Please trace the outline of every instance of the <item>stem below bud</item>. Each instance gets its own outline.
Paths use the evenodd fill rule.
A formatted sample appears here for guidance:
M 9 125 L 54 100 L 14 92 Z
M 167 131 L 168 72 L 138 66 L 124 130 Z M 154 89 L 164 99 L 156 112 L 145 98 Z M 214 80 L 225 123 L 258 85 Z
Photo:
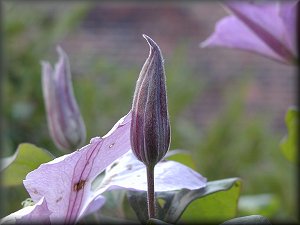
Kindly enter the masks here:
M 149 219 L 151 218 L 155 218 L 155 199 L 154 182 L 154 166 L 146 166 L 147 172 L 147 183 L 148 187 L 147 194 L 148 214 Z

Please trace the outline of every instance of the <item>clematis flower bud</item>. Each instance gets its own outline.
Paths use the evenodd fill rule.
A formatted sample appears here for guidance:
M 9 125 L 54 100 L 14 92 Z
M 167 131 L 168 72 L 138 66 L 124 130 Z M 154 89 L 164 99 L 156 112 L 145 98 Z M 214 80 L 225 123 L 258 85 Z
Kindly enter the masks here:
M 86 129 L 80 113 L 79 108 L 75 99 L 71 79 L 70 67 L 68 57 L 61 47 L 57 47 L 57 51 L 59 55 L 59 61 L 55 64 L 55 68 L 53 69 L 49 62 L 42 61 L 42 85 L 43 93 L 47 115 L 48 129 L 49 127 L 50 134 L 54 142 L 59 149 L 71 151 L 79 147 L 84 144 L 86 136 Z
M 143 36 L 147 41 L 150 47 L 150 53 L 144 64 L 137 81 L 134 95 L 132 108 L 131 139 L 131 144 L 134 155 L 147 166 L 153 166 L 162 159 L 168 150 L 170 142 L 170 127 L 168 111 L 166 88 L 166 79 L 165 75 L 162 55 L 159 46 L 149 37 L 143 34 Z

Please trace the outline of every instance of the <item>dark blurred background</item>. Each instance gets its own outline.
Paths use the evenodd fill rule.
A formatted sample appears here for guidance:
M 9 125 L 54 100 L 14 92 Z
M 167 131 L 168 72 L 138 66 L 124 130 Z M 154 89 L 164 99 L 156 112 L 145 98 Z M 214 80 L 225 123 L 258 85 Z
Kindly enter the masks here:
M 152 2 L 139 3 L 134 1 L 124 2 L 60 1 L 4 1 L 2 11 L 3 35 L 4 75 L 2 79 L 3 101 L 2 156 L 8 156 L 14 153 L 20 143 L 29 142 L 49 150 L 56 156 L 62 155 L 51 141 L 48 131 L 41 87 L 41 60 L 47 60 L 54 64 L 57 60 L 55 46 L 59 45 L 69 54 L 75 94 L 87 128 L 87 144 L 90 138 L 106 134 L 116 121 L 130 110 L 136 80 L 149 51 L 148 45 L 142 37 L 143 32 L 159 43 L 165 62 L 172 133 L 171 149 L 185 149 L 191 152 L 198 172 L 212 180 L 239 176 L 244 180 L 240 203 L 239 215 L 250 214 L 261 214 L 275 220 L 292 220 L 296 218 L 296 169 L 280 154 L 279 143 L 287 131 L 284 122 L 284 116 L 288 107 L 296 103 L 296 75 L 295 68 L 277 63 L 257 55 L 236 50 L 217 48 L 201 49 L 198 44 L 207 38 L 213 31 L 216 22 L 227 14 L 219 2 L 191 1 L 185 4 L 178 1 L 164 3 Z M 9 203 L 3 214 L 22 208 L 20 202 L 28 196 L 22 186 L 8 191 L 7 199 Z

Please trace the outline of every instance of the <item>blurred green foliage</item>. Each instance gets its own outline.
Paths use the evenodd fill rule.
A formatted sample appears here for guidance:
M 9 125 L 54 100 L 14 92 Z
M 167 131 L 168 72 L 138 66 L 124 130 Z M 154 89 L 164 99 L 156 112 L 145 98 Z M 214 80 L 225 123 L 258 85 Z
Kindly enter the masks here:
M 4 33 L 3 37 L 4 45 L 4 69 L 5 75 L 3 80 L 4 86 L 3 102 L 5 107 L 2 108 L 4 117 L 3 142 L 3 155 L 6 156 L 13 153 L 20 142 L 29 142 L 46 147 L 50 145 L 52 149 L 55 149 L 49 140 L 44 107 L 41 86 L 41 70 L 40 61 L 47 55 L 44 53 L 54 48 L 64 37 L 69 32 L 77 26 L 79 21 L 88 9 L 88 5 L 82 4 L 71 4 L 67 11 L 62 11 L 56 14 L 52 12 L 57 8 L 53 3 L 45 7 L 35 8 L 34 13 L 30 10 L 31 4 L 25 2 L 17 4 L 8 2 L 4 2 Z
M 254 215 L 263 215 L 267 217 L 271 217 L 278 211 L 280 204 L 280 202 L 278 198 L 270 194 L 260 194 L 258 195 L 248 195 L 242 196 L 239 200 L 239 208 L 241 216 Z
M 41 88 L 41 70 L 40 61 L 50 49 L 54 48 L 56 44 L 60 42 L 68 32 L 78 26 L 78 23 L 90 6 L 78 3 L 69 5 L 68 10 L 55 14 L 52 12 L 58 8 L 53 4 L 45 3 L 47 7 L 40 7 L 36 8 L 28 2 L 5 2 L 3 5 L 3 46 L 4 64 L 3 91 L 3 107 L 1 107 L 1 112 L 4 118 L 1 141 L 2 153 L 1 157 L 6 157 L 12 155 L 16 150 L 18 145 L 24 142 L 29 142 L 48 149 L 55 155 L 62 154 L 57 151 L 49 137 Z M 1 192 L 2 203 L 4 207 L 0 207 L 0 216 L 2 217 L 22 207 L 21 202 L 29 196 L 23 186 L 14 186 L 16 187 L 4 188 Z
M 197 155 L 199 170 L 210 179 L 220 179 L 230 175 L 242 178 L 243 182 L 243 193 L 251 194 L 255 195 L 260 194 L 274 194 L 274 198 L 279 198 L 282 204 L 272 215 L 266 214 L 260 214 L 269 218 L 282 219 L 288 218 L 295 222 L 296 217 L 296 203 L 294 200 L 296 192 L 296 167 L 284 158 L 279 149 L 280 135 L 274 131 L 270 125 L 271 119 L 268 115 L 256 115 L 252 117 L 245 112 L 245 82 L 241 81 L 239 86 L 232 87 L 228 87 L 225 106 L 212 126 L 203 134 L 195 155 Z M 257 201 L 258 207 L 261 202 Z
M 216 222 L 220 223 L 232 218 L 236 217 L 237 213 L 237 206 L 242 184 L 240 180 L 236 178 L 230 178 L 228 179 L 222 179 L 215 181 L 208 182 L 206 189 L 210 189 L 217 192 L 208 195 L 202 198 L 197 199 L 192 202 L 187 208 L 180 219 L 181 222 L 188 223 L 194 223 L 198 221 L 211 223 Z M 223 190 L 221 191 L 215 191 L 217 190 Z
M 41 165 L 39 164 L 45 163 L 54 159 L 54 156 L 49 152 L 37 147 L 34 145 L 27 143 L 23 143 L 19 145 L 17 150 L 14 155 L 9 157 L 1 158 L 1 165 L 0 170 L 2 177 L 2 186 L 9 187 L 21 185 L 27 174 Z
M 298 135 L 299 115 L 299 111 L 298 109 L 294 107 L 290 107 L 287 111 L 285 117 L 285 122 L 288 130 L 288 134 L 283 138 L 282 139 L 280 144 L 281 150 L 284 156 L 290 161 L 294 163 L 298 163 L 297 161 L 298 157 L 297 153 L 298 147 Z
M 205 71 L 196 71 L 187 64 L 186 57 L 186 49 L 184 45 L 176 48 L 173 56 L 166 61 L 165 66 L 167 77 L 168 94 L 172 133 L 171 149 L 184 149 L 191 150 L 194 162 L 189 163 L 196 165 L 199 172 L 210 180 L 222 179 L 230 177 L 241 177 L 243 181 L 242 195 L 270 194 L 281 202 L 277 209 L 265 215 L 273 219 L 296 218 L 295 188 L 295 167 L 288 162 L 280 153 L 279 148 L 280 135 L 269 126 L 271 119 L 268 115 L 254 115 L 250 120 L 245 112 L 245 102 L 244 88 L 247 82 L 241 78 L 241 82 L 237 82 L 225 90 L 226 99 L 225 106 L 218 114 L 214 122 L 209 128 L 204 130 L 185 114 L 197 98 L 201 97 L 201 92 L 206 85 Z M 12 155 L 20 143 L 28 142 L 49 150 L 56 156 L 61 155 L 49 137 L 41 87 L 41 73 L 40 60 L 52 58 L 56 44 L 64 42 L 67 36 L 76 33 L 82 19 L 92 4 L 75 2 L 62 4 L 58 8 L 56 0 L 55 3 L 41 2 L 35 2 L 36 7 L 33 14 L 31 8 L 32 4 L 8 2 L 4 2 L 4 72 L 3 87 L 4 105 L 1 109 L 4 117 L 4 125 L 2 137 L 2 156 Z M 127 113 L 131 105 L 135 82 L 142 65 L 136 65 L 124 68 L 102 56 L 88 62 L 87 70 L 82 74 L 72 70 L 72 59 L 71 66 L 75 94 L 87 128 L 87 143 L 91 137 L 105 134 L 119 118 Z M 21 207 L 21 202 L 28 197 L 22 186 L 5 191 L 5 200 L 9 205 L 1 212 L 0 217 Z M 80 60 L 84 61 L 86 56 L 81 56 Z M 57 60 L 54 56 L 52 63 Z

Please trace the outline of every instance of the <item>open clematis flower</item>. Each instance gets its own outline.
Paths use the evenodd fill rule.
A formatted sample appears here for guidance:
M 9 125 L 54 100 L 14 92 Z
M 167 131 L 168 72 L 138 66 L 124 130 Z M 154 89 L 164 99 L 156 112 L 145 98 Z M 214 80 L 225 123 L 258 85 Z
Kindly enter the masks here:
M 48 209 L 51 213 L 50 218 L 51 223 L 73 223 L 89 212 L 93 212 L 93 209 L 97 209 L 104 203 L 104 199 L 100 197 L 96 200 L 87 205 L 85 205 L 91 191 L 91 184 L 94 178 L 115 160 L 131 149 L 129 135 L 130 131 L 131 111 L 125 117 L 121 118 L 109 132 L 105 136 L 93 138 L 89 144 L 74 152 L 60 157 L 41 165 L 35 170 L 29 173 L 23 183 L 33 201 L 38 202 L 44 197 Z M 12 217 L 9 216 L 3 219 L 4 222 Z M 23 215 L 18 219 L 23 219 L 27 222 Z M 13 214 L 14 218 L 19 214 Z M 84 209 L 84 205 L 89 207 Z
M 62 156 L 42 165 L 37 169 L 29 173 L 24 181 L 25 186 L 33 201 L 37 204 L 22 209 L 9 215 L 1 220 L 1 223 L 15 222 L 26 223 L 30 223 L 40 221 L 52 223 L 75 223 L 85 216 L 99 209 L 105 202 L 105 198 L 102 194 L 106 191 L 116 189 L 147 190 L 146 174 L 144 165 L 135 158 L 130 150 L 130 137 L 131 111 L 126 116 L 120 119 L 106 136 L 93 138 L 90 143 L 79 150 L 67 155 Z M 170 161 L 162 161 L 156 165 L 156 187 L 157 191 L 167 191 L 176 190 L 184 188 L 191 189 L 198 189 L 206 186 L 206 179 L 196 172 L 189 168 L 179 163 Z M 96 186 L 94 181 L 105 169 L 105 173 L 103 179 Z
M 297 6 L 300 1 L 295 1 L 265 2 L 227 1 L 223 3 L 228 10 L 232 13 L 232 15 L 224 18 L 216 24 L 215 32 L 210 37 L 200 44 L 201 47 L 213 47 L 218 46 L 232 48 L 254 52 L 280 62 L 287 64 L 296 64 L 299 60 L 299 56 L 297 55 L 296 36 Z
M 55 144 L 59 149 L 69 151 L 81 147 L 85 141 L 86 137 L 86 129 L 78 106 L 74 94 L 71 79 L 71 75 L 69 61 L 68 57 L 61 47 L 57 47 L 57 51 L 59 55 L 59 60 L 55 65 L 54 70 L 48 61 L 42 61 L 42 89 L 46 108 L 48 125 L 51 136 Z

